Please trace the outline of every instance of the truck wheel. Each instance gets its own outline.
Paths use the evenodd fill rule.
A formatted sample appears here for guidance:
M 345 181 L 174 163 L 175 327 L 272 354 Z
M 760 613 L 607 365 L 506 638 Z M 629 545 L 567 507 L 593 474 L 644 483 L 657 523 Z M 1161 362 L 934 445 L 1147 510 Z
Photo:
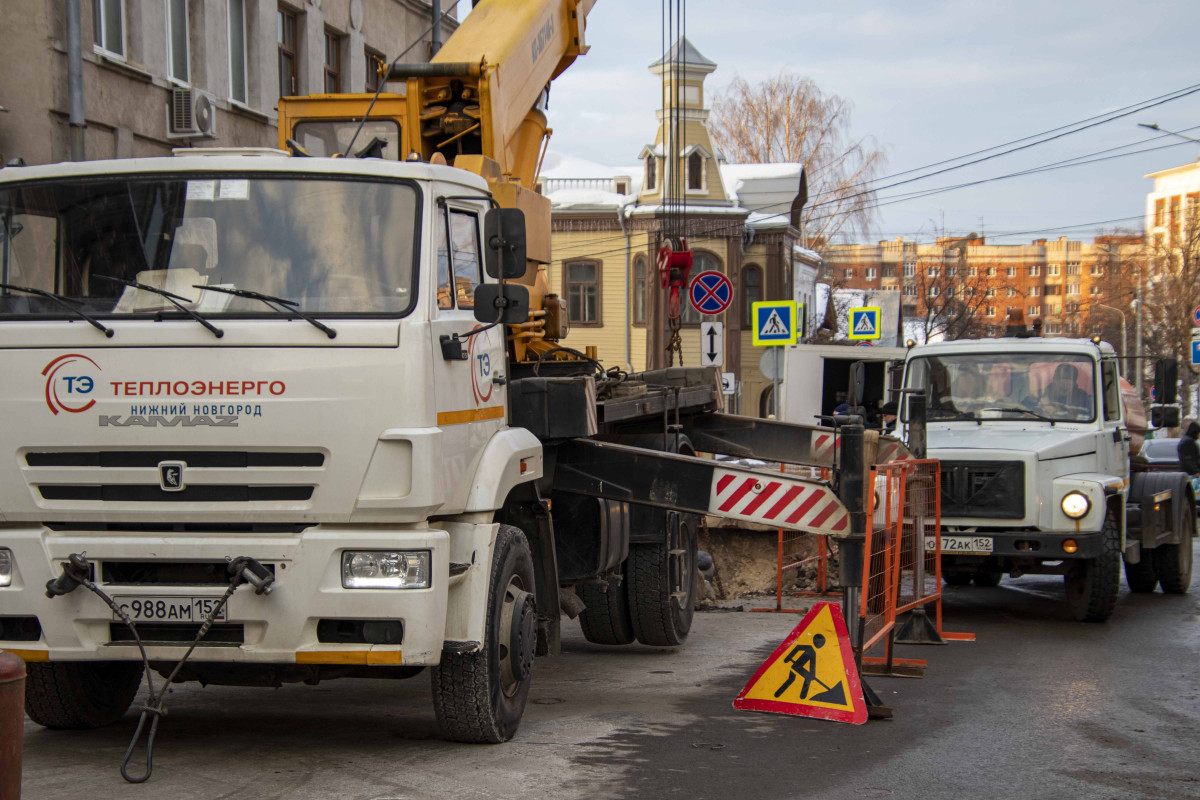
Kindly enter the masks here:
M 585 584 L 576 587 L 576 592 L 587 607 L 579 616 L 582 631 L 587 641 L 595 644 L 610 645 L 625 645 L 634 642 L 635 636 L 627 596 L 627 578 L 618 585 Z
M 1193 560 L 1193 547 L 1192 538 L 1196 526 L 1195 502 L 1185 480 L 1180 480 L 1176 488 L 1176 493 L 1182 492 L 1183 502 L 1174 504 L 1177 510 L 1175 524 L 1176 530 L 1180 531 L 1180 543 L 1160 545 L 1153 551 L 1154 568 L 1165 593 L 1186 594 L 1191 584 Z
M 1091 622 L 1103 622 L 1113 613 L 1119 591 L 1122 556 L 1120 546 L 1120 531 L 1113 506 L 1109 504 L 1102 534 L 1102 553 L 1094 559 L 1073 561 L 1069 566 L 1065 578 L 1067 599 L 1077 620 Z
M 973 579 L 976 586 L 988 588 L 998 586 L 1003 576 L 1003 572 L 997 571 L 979 571 L 974 574 Z
M 136 695 L 143 676 L 143 664 L 139 662 L 54 662 L 50 663 L 27 663 L 26 671 L 25 711 L 35 723 L 51 729 L 89 729 L 108 725 L 121 719 Z
M 1124 567 L 1126 582 L 1131 592 L 1138 593 L 1149 593 L 1154 591 L 1158 583 L 1158 578 L 1154 562 L 1154 552 L 1149 550 L 1143 550 L 1141 554 L 1141 560 L 1136 564 L 1125 563 Z
M 536 613 L 533 593 L 534 575 L 532 556 L 524 533 L 512 526 L 500 525 L 494 550 L 489 589 L 485 640 L 481 649 L 470 653 L 443 653 L 440 664 L 431 670 L 434 706 L 438 725 L 446 739 L 457 742 L 498 743 L 511 739 L 519 725 L 529 693 L 536 641 Z
M 654 646 L 678 646 L 685 642 L 693 620 L 696 593 L 697 519 L 695 515 L 667 513 L 668 527 L 665 543 L 631 544 L 626 570 L 627 589 L 633 630 L 639 643 Z

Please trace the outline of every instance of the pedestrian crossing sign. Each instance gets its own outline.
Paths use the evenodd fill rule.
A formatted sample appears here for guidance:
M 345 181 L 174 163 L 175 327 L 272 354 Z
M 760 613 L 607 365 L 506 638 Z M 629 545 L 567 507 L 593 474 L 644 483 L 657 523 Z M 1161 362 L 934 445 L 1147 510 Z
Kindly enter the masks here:
M 850 321 L 848 339 L 853 340 L 872 340 L 881 338 L 880 323 L 880 317 L 881 311 L 880 307 L 859 307 L 850 309 Z
M 753 303 L 751 317 L 753 324 L 752 331 L 753 335 L 752 342 L 754 346 L 792 345 L 797 342 L 797 305 L 795 301 L 764 301 Z
M 826 602 L 818 602 L 784 641 L 759 668 L 734 701 L 734 709 L 778 713 L 864 725 L 869 716 L 846 627 L 839 606 Z

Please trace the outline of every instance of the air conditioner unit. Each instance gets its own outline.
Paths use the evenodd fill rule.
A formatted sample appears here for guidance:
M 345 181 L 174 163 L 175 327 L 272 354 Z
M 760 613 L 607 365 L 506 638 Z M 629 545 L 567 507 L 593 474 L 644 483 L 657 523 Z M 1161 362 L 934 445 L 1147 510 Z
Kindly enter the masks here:
M 210 96 L 191 88 L 174 87 L 171 91 L 170 103 L 167 109 L 167 137 L 174 139 L 215 138 L 216 105 Z

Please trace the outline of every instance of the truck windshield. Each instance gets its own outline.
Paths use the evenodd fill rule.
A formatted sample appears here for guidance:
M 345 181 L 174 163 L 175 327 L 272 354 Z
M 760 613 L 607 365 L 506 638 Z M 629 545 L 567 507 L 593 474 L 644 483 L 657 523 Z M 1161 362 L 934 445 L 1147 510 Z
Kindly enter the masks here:
M 906 381 L 907 388 L 921 390 L 928 399 L 928 420 L 1044 419 L 1059 422 L 1089 422 L 1095 420 L 1094 362 L 1084 355 L 1060 353 L 992 353 L 914 357 L 909 362 Z
M 163 296 L 103 278 L 115 278 L 165 290 L 189 300 L 188 307 L 202 314 L 279 314 L 255 299 L 193 288 L 203 286 L 256 291 L 294 301 L 303 312 L 330 315 L 403 315 L 413 308 L 417 194 L 412 186 L 339 177 L 238 175 L 199 176 L 194 174 L 95 178 L 24 183 L 0 189 L 0 282 L 52 292 L 91 315 L 181 314 Z M 52 298 L 0 289 L 0 315 L 77 316 Z

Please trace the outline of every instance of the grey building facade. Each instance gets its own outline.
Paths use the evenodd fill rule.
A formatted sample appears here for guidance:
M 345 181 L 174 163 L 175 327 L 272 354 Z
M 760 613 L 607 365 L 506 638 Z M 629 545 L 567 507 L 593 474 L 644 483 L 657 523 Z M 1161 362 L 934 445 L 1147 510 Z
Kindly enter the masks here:
M 194 146 L 276 147 L 276 105 L 281 94 L 374 91 L 373 62 L 389 61 L 408 48 L 403 63 L 429 60 L 432 16 L 430 0 L 188 0 L 3 0 L 0 4 L 0 107 L 0 164 L 20 156 L 28 164 L 70 161 L 68 38 L 68 3 L 80 3 L 85 158 L 96 159 L 169 155 L 172 148 Z M 453 18 L 442 21 L 442 38 L 448 37 L 457 25 Z

